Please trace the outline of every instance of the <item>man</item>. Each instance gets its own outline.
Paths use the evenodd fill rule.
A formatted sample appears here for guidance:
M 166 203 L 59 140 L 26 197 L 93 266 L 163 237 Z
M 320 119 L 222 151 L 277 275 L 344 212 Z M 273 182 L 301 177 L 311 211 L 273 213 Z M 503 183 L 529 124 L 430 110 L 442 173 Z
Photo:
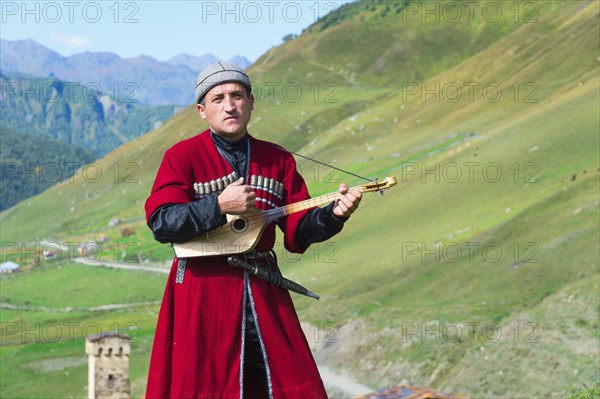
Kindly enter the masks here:
M 159 316 L 150 365 L 146 398 L 325 398 L 326 394 L 288 292 L 227 263 L 226 255 L 174 260 L 167 284 Z M 196 136 L 178 143 L 166 152 L 145 207 L 148 224 L 159 242 L 184 242 L 226 223 L 226 214 L 242 214 L 255 208 L 268 209 L 309 199 L 305 183 L 297 171 L 293 157 L 279 146 L 251 137 L 246 130 L 254 105 L 250 79 L 240 67 L 229 63 L 215 63 L 199 73 L 195 92 L 198 114 L 208 123 L 209 129 Z M 277 224 L 284 234 L 284 244 L 288 251 L 302 253 L 313 243 L 328 239 L 341 230 L 345 221 L 357 208 L 362 194 L 340 185 L 341 198 L 328 206 L 292 214 L 279 220 Z M 275 224 L 271 223 L 265 229 L 255 250 L 249 255 L 262 267 L 273 267 L 278 272 L 272 250 L 275 239 Z M 256 183 L 262 181 L 274 182 L 269 185 Z M 215 185 L 218 180 L 231 184 Z M 232 182 L 231 175 L 240 177 Z

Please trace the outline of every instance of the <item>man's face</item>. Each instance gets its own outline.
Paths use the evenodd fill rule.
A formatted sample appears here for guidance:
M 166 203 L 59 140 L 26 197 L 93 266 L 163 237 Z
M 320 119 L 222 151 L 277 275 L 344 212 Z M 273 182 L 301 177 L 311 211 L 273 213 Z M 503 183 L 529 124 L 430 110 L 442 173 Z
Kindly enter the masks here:
M 222 135 L 232 141 L 235 141 L 242 138 L 247 133 L 247 125 L 250 119 L 254 103 L 254 99 L 252 95 L 247 98 L 246 88 L 238 83 L 233 82 L 229 83 L 224 83 L 209 90 L 205 96 L 205 105 L 197 104 L 197 109 L 201 117 L 208 122 L 209 126 L 214 132 Z

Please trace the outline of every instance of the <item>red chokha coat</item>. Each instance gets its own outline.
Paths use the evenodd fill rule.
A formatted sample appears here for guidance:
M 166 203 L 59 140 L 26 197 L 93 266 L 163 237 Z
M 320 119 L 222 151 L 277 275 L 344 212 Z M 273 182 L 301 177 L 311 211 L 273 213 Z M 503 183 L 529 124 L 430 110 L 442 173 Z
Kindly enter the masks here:
M 326 394 L 315 363 L 297 317 L 293 303 L 288 292 L 228 264 L 224 255 L 215 257 L 189 258 L 182 283 L 176 283 L 177 257 L 173 261 L 159 315 L 151 359 L 146 399 L 169 398 L 230 399 L 243 397 L 244 291 L 249 290 L 254 308 L 265 361 L 270 398 L 301 399 L 325 398 Z M 166 152 L 145 207 L 148 221 L 156 209 L 166 204 L 195 202 L 194 182 L 206 182 L 229 175 L 233 170 L 215 147 L 208 130 L 196 136 L 178 143 Z M 297 202 L 310 198 L 305 183 L 297 171 L 294 159 L 290 154 L 274 144 L 249 137 L 250 152 L 248 174 L 272 179 L 283 184 L 284 192 L 279 196 L 266 190 L 257 189 L 257 207 L 263 209 Z M 284 244 L 287 250 L 299 253 L 306 251 L 296 242 L 296 228 L 306 211 L 290 215 L 280 220 L 279 225 L 284 234 Z M 266 228 L 257 247 L 259 251 L 272 250 L 275 240 L 275 224 L 271 223 Z

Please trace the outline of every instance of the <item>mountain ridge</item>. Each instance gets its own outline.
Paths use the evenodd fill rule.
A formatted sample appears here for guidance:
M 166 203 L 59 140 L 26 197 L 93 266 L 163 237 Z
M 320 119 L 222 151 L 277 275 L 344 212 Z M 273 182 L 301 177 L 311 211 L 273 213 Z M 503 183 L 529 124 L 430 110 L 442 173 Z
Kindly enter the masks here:
M 130 90 L 113 97 L 99 90 L 98 86 L 93 84 L 83 85 L 54 78 L 31 78 L 20 76 L 14 77 L 4 73 L 0 75 L 2 110 L 0 121 L 4 126 L 29 134 L 48 137 L 89 150 L 99 156 L 104 155 L 127 141 L 151 130 L 171 117 L 176 111 L 175 106 L 165 106 L 140 104 L 130 95 L 135 92 Z M 3 141 L 4 146 L 12 143 Z
M 127 84 L 137 86 L 136 99 L 143 103 L 158 105 L 187 105 L 193 102 L 193 92 L 190 88 L 200 70 L 218 59 L 210 54 L 198 57 L 183 53 L 163 62 L 146 55 L 129 58 L 123 58 L 111 52 L 83 52 L 68 56 L 61 55 L 30 39 L 11 41 L 0 39 L 0 71 L 7 73 L 25 73 L 39 77 L 54 76 L 62 80 L 82 83 L 97 83 L 103 92 L 108 92 Z M 245 68 L 252 63 L 241 55 L 233 58 Z
M 25 199 L 42 192 L 54 184 L 70 178 L 75 172 L 95 159 L 95 155 L 79 147 L 49 138 L 30 135 L 19 132 L 0 124 L 0 135 L 2 142 L 0 149 L 0 172 L 2 184 L 2 198 L 0 204 L 0 212 Z

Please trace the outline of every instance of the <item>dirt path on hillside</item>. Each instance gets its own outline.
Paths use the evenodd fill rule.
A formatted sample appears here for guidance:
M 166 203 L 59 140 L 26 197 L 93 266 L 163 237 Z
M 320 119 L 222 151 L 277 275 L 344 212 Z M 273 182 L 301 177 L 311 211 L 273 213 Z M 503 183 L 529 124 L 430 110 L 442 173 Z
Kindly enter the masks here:
M 329 395 L 329 399 L 342 398 L 353 398 L 357 396 L 367 394 L 375 391 L 376 390 L 351 380 L 343 376 L 337 374 L 332 370 L 326 366 L 318 365 L 319 372 Z
M 108 262 L 100 260 L 93 260 L 81 257 L 77 258 L 74 258 L 72 262 L 88 266 L 107 267 L 112 268 L 129 270 L 148 271 L 160 273 L 168 274 L 171 268 L 164 268 L 148 266 L 134 265 L 127 264 L 114 262 Z

